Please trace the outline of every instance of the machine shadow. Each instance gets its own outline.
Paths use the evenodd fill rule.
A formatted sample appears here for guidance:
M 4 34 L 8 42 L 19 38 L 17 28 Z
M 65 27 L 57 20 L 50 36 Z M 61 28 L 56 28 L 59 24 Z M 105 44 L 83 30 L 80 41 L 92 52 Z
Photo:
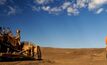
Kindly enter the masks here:
M 30 58 L 0 58 L 0 62 L 8 62 L 21 61 L 42 61 L 44 59 L 40 59 Z

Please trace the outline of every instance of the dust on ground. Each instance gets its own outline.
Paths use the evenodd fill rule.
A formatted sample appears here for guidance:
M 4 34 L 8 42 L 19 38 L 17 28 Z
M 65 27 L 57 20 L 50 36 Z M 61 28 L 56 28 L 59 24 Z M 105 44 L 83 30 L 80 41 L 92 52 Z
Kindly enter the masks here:
M 37 61 L 39 60 L 31 60 L 17 61 L 12 61 L 6 62 L 8 61 L 2 62 L 0 62 L 0 65 L 107 65 L 107 62 L 105 54 L 106 53 L 104 48 L 87 48 L 75 49 L 71 49 L 57 48 L 41 48 L 42 52 L 42 56 L 43 60 Z

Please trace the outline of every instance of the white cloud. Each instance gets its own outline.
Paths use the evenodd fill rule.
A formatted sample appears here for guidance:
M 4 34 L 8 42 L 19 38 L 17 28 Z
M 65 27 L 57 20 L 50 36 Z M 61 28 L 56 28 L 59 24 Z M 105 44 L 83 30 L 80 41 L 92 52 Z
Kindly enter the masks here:
M 79 13 L 79 12 L 76 8 L 70 7 L 68 7 L 67 10 L 68 15 L 73 15 L 71 14 L 75 15 L 78 15 Z
M 107 0 L 91 0 L 88 5 L 89 10 L 92 10 L 100 7 L 105 4 L 107 4 Z
M 71 2 L 64 2 L 62 6 L 60 6 L 64 9 L 65 9 L 71 5 Z
M 49 11 L 50 10 L 50 6 L 44 6 L 41 8 L 45 11 Z
M 41 11 L 41 10 L 52 14 L 56 13 L 54 14 L 58 13 L 57 14 L 64 12 L 63 11 L 67 13 L 69 15 L 78 15 L 79 14 L 81 9 L 86 8 L 90 11 L 93 11 L 97 14 L 99 14 L 105 11 L 106 13 L 107 11 L 106 12 L 107 9 L 102 7 L 103 5 L 107 4 L 107 0 L 71 0 L 63 1 L 59 0 L 55 1 L 57 0 L 33 0 L 33 2 L 32 3 L 28 1 L 27 4 L 31 5 L 30 6 L 31 9 L 32 7 L 32 11 Z M 0 0 L 0 6 L 5 6 L 7 7 L 8 6 L 8 9 L 5 10 L 7 10 L 6 13 L 8 10 L 8 15 L 12 15 L 11 14 L 13 15 L 17 13 L 16 11 L 18 10 L 18 9 L 12 6 L 11 8 L 10 4 L 7 4 L 7 6 L 5 5 L 6 3 L 7 2 L 16 4 L 14 3 L 17 3 L 13 0 L 8 0 L 10 1 L 4 0 Z M 58 1 L 59 5 L 55 5 L 57 1 Z M 18 7 L 20 5 L 13 5 Z M 27 9 L 27 6 L 23 6 L 26 7 Z M 52 2 L 52 6 L 51 4 Z
M 42 4 L 46 1 L 44 0 L 36 0 L 37 3 Z
M 54 7 L 52 8 L 49 6 L 43 6 L 42 9 L 44 11 L 46 11 L 52 14 L 58 14 L 61 10 L 62 12 L 62 9 L 58 7 Z
M 53 1 L 54 0 L 34 0 L 35 3 L 42 4 L 46 4 Z
M 50 9 L 49 13 L 53 13 L 57 14 L 63 10 L 59 7 L 54 7 Z
M 96 13 L 97 14 L 99 14 L 105 9 L 101 8 L 97 10 Z
M 0 5 L 4 5 L 7 1 L 8 0 L 0 0 Z
M 16 13 L 16 9 L 10 6 L 7 7 L 9 8 L 8 15 L 15 15 Z
M 87 6 L 86 2 L 87 3 L 90 1 L 88 0 L 77 0 L 77 4 L 76 4 L 79 8 L 83 8 Z

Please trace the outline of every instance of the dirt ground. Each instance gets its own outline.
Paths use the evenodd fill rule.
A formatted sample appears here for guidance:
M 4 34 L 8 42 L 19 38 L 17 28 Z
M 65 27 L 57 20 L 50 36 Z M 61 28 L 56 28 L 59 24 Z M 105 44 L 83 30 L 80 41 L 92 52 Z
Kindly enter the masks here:
M 8 61 L 2 62 L 0 62 L 0 65 L 107 65 L 107 62 L 105 54 L 105 49 L 101 48 L 92 48 L 88 49 L 90 48 L 86 49 L 71 49 L 57 48 L 43 48 L 41 49 L 42 51 L 43 60 L 40 61 L 36 60 L 31 61 L 33 60 L 16 61 L 10 61 L 6 62 Z

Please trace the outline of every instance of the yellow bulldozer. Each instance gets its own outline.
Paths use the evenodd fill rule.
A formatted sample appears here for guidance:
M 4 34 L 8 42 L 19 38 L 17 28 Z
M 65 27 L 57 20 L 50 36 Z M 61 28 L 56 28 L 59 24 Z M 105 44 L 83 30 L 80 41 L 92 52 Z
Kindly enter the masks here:
M 16 31 L 16 35 L 13 35 L 11 30 L 9 29 L 11 28 L 6 27 L 8 28 L 4 27 L 6 28 L 0 27 L 0 59 L 3 58 L 23 58 L 36 59 L 41 60 L 42 58 L 40 57 L 42 57 L 41 53 L 40 46 L 32 44 L 32 43 L 27 41 L 21 42 L 20 41 L 20 30 L 17 29 Z

